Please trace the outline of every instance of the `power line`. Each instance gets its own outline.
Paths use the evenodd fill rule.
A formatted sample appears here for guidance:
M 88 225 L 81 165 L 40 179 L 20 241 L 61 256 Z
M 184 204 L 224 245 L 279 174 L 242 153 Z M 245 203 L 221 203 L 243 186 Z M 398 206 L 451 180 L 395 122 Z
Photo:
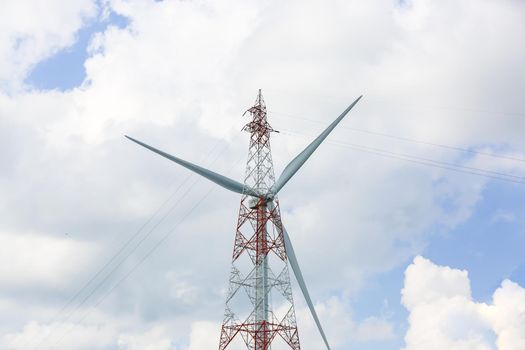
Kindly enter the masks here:
M 445 144 L 413 139 L 405 137 L 399 136 L 368 130 L 348 127 L 341 125 L 340 128 L 356 132 L 370 134 L 385 137 L 402 141 L 438 147 L 451 150 L 459 151 L 472 154 L 476 154 L 486 156 L 514 161 L 525 162 L 525 159 L 511 156 L 503 155 L 472 150 L 455 146 L 451 146 Z M 324 125 L 325 123 L 321 121 L 301 117 L 285 113 L 271 111 L 273 112 L 270 113 L 275 114 L 289 118 L 303 120 Z
M 435 167 L 458 172 L 466 173 L 509 182 L 521 184 L 525 184 L 525 179 L 524 177 L 496 172 L 489 170 L 453 164 L 439 161 L 427 158 L 400 153 L 393 152 L 381 149 L 355 144 L 344 143 L 339 141 L 326 140 L 327 143 L 360 151 L 385 157 L 393 158 L 423 165 Z M 307 136 L 301 134 L 285 131 L 283 133 L 300 136 Z
M 475 154 L 497 158 L 521 162 L 525 162 L 525 159 L 521 158 L 484 152 L 453 146 L 425 141 L 406 138 L 367 130 L 359 129 L 355 128 L 343 127 L 345 129 L 363 133 L 372 134 L 409 142 L 417 143 L 422 144 L 444 148 L 468 153 Z
M 362 151 L 367 151 L 370 153 L 413 162 L 419 164 L 437 167 L 449 170 L 453 170 L 506 181 L 523 184 L 525 179 L 525 178 L 519 176 L 478 168 L 465 166 L 444 162 L 422 157 L 400 153 L 397 153 L 380 149 L 356 144 L 344 143 L 336 141 L 328 141 L 332 144 Z M 136 249 L 149 235 L 153 231 L 150 231 L 133 249 L 126 257 L 133 253 Z M 87 299 L 94 293 L 92 292 L 85 298 L 81 304 L 77 306 L 77 309 L 82 306 Z M 109 276 L 106 277 L 95 289 L 95 290 L 107 280 Z M 110 274 L 123 263 L 121 261 L 110 273 Z M 187 191 L 180 200 L 182 200 L 188 192 Z M 160 222 L 166 217 L 167 213 Z M 513 181 L 511 178 L 517 179 Z M 295 133 L 287 132 L 291 134 Z
M 118 268 L 125 262 L 127 258 L 137 250 L 142 244 L 168 216 L 181 202 L 193 187 L 197 181 L 196 179 L 188 189 L 153 226 L 139 241 L 135 243 L 131 250 L 121 257 L 120 261 L 117 262 L 105 276 L 102 280 L 98 282 L 84 298 L 76 305 L 74 309 L 61 320 L 61 322 L 65 322 L 71 318 L 87 301 L 93 294 L 97 292 Z M 193 176 L 189 175 L 185 179 L 178 187 L 175 191 L 161 206 L 154 214 L 119 250 L 75 295 L 72 300 L 76 299 L 89 285 L 109 267 L 126 248 L 130 246 L 133 241 L 138 237 L 142 230 L 157 214 L 163 208 L 165 203 L 169 202 L 183 185 Z M 50 331 L 33 349 L 38 348 L 54 331 Z M 67 308 L 63 307 L 60 313 Z M 69 301 L 67 306 L 71 304 Z
M 76 299 L 119 257 L 142 232 L 144 228 L 148 225 L 175 196 L 180 190 L 194 174 L 189 174 L 170 196 L 166 199 L 150 218 L 146 221 L 106 263 L 76 292 L 53 318 L 48 323 L 54 322 L 72 303 Z M 170 208 L 150 230 L 146 235 L 142 237 L 128 253 L 123 256 L 120 260 L 91 291 L 75 308 L 72 312 L 70 312 L 62 322 L 66 321 L 94 294 L 125 261 L 153 232 L 167 217 L 178 205 L 194 186 L 199 179 L 196 179 L 188 189 Z M 218 140 L 217 142 L 208 153 L 207 158 L 217 149 L 222 140 Z M 224 153 L 228 146 L 227 144 L 217 155 L 211 163 L 212 164 L 218 159 L 220 155 Z M 53 333 L 52 329 L 33 349 L 37 348 L 44 341 Z M 29 340 L 30 344 L 34 338 Z
M 156 211 L 126 242 L 92 277 L 75 293 L 61 309 L 48 323 L 53 323 L 72 303 L 79 296 L 117 259 L 139 235 L 142 231 L 164 207 L 175 195 L 191 176 L 188 176 Z M 83 299 L 81 303 L 76 306 L 75 310 L 68 314 L 62 322 L 67 321 L 72 314 L 81 306 L 85 303 L 85 302 L 107 279 L 127 258 L 130 254 L 134 252 L 137 247 L 136 245 L 135 248 L 120 261 L 106 276 L 102 281 L 98 283 L 92 291 Z M 37 348 L 41 343 L 47 339 L 52 332 L 52 331 L 46 335 L 33 349 Z M 164 220 L 167 215 L 164 215 L 158 223 L 154 227 L 154 228 Z M 148 232 L 147 237 L 152 231 L 153 229 Z M 170 213 L 171 209 L 167 212 Z
M 200 198 L 196 204 L 162 237 L 146 254 L 142 259 L 138 262 L 112 287 L 94 304 L 89 308 L 86 311 L 78 322 L 82 322 L 89 314 L 92 310 L 92 309 L 97 307 L 119 286 L 141 265 L 146 261 L 175 230 L 211 193 L 216 187 L 212 187 L 204 196 Z M 64 334 L 58 341 L 53 344 L 51 350 L 62 341 L 66 334 L 70 332 L 75 326 L 74 323 Z M 192 188 L 193 187 L 200 178 L 199 178 L 192 184 Z M 240 159 L 235 162 L 235 165 L 239 163 L 241 159 Z M 80 308 L 78 307 L 75 311 L 76 311 Z
M 105 276 L 76 306 L 61 322 L 66 322 L 94 295 L 109 279 L 112 275 L 127 259 L 130 256 L 143 244 L 146 239 L 150 237 L 155 230 L 182 201 L 193 188 L 195 184 L 200 180 L 196 179 L 183 195 L 179 198 L 152 228 L 134 245 L 130 251 L 123 256 L 118 263 L 111 268 L 111 269 Z M 32 349 L 35 349 L 43 342 L 41 341 L 37 346 Z M 48 338 L 46 337 L 43 341 Z
M 215 188 L 216 187 L 212 187 L 204 196 L 200 198 L 186 214 L 179 220 L 175 226 L 171 229 L 147 252 L 145 256 L 134 265 L 123 277 L 118 280 L 116 284 L 112 287 L 94 304 L 89 308 L 86 311 L 78 322 L 82 322 L 89 315 L 93 308 L 97 307 L 117 288 L 141 265 L 146 261 L 175 230 L 183 221 L 189 217 L 194 210 L 208 197 Z M 76 325 L 74 323 L 52 346 L 49 350 L 53 350 Z
M 160 212 L 173 198 L 184 185 L 191 177 L 189 174 L 161 205 L 157 209 L 139 229 L 126 241 L 124 245 L 120 247 L 118 251 L 107 261 L 98 270 L 73 296 L 68 299 L 68 300 L 51 320 L 46 323 L 51 323 L 55 321 L 61 313 L 63 313 L 71 304 L 91 283 L 97 279 L 101 274 L 131 243 L 144 229 Z
M 497 172 L 489 170 L 453 164 L 422 157 L 399 153 L 392 152 L 376 148 L 360 145 L 327 140 L 327 142 L 338 146 L 345 147 L 391 158 L 395 158 L 420 164 L 482 176 L 516 183 L 525 184 L 525 178 L 519 176 Z M 59 312 L 60 314 L 94 281 L 99 277 L 101 273 L 115 261 L 119 255 L 127 249 L 127 248 L 160 211 L 173 197 L 181 187 L 191 176 L 190 174 L 177 189 L 161 206 L 153 215 L 119 250 L 62 308 Z M 164 220 L 193 187 L 197 181 L 195 181 L 185 193 L 139 242 L 132 249 L 105 277 L 77 306 L 74 311 L 69 314 L 66 320 L 82 307 L 87 300 L 107 281 L 113 272 L 117 270 L 130 255 L 136 251 L 136 250 Z M 504 156 L 486 153 L 418 140 L 411 139 L 365 130 L 343 127 L 349 130 L 388 137 L 405 141 L 419 143 L 488 156 L 518 161 L 525 162 L 525 159 Z M 169 231 L 149 252 L 121 279 L 92 307 L 96 307 L 102 303 L 109 294 L 115 289 L 139 267 L 158 247 L 173 231 Z M 209 195 L 210 191 L 191 209 L 177 225 L 181 222 Z M 309 120 L 304 118 L 294 117 L 298 119 Z M 320 123 L 320 121 L 308 120 L 313 122 Z M 86 314 L 84 316 L 80 321 L 85 320 Z M 514 178 L 521 181 L 512 180 L 509 178 Z M 496 175 L 491 177 L 490 173 Z

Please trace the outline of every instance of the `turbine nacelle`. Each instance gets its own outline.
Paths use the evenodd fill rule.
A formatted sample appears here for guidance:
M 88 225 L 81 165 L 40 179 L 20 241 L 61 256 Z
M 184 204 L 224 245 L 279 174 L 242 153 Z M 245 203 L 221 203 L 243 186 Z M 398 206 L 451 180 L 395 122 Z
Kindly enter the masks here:
M 266 207 L 273 203 L 275 196 L 272 192 L 262 196 L 252 196 L 249 200 L 248 205 L 250 209 L 255 209 L 262 206 L 262 207 Z
M 273 202 L 273 201 L 275 198 L 275 194 L 270 192 L 269 194 L 268 192 L 268 194 L 264 196 L 264 199 L 266 203 Z

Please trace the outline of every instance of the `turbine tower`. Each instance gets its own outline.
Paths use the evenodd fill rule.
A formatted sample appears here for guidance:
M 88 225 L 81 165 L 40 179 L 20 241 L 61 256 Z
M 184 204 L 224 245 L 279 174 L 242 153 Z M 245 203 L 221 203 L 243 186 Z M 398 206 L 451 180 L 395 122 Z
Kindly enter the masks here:
M 130 137 L 126 137 L 140 145 L 202 176 L 231 191 L 241 194 L 241 200 L 232 256 L 232 264 L 224 316 L 218 350 L 224 350 L 230 347 L 235 337 L 241 337 L 248 350 L 269 350 L 273 341 L 278 335 L 290 349 L 299 350 L 300 346 L 288 267 L 290 265 L 317 327 L 328 350 L 330 347 L 310 297 L 288 234 L 282 223 L 277 194 L 293 176 L 337 125 L 363 96 L 358 98 L 310 144 L 286 166 L 279 178 L 275 179 L 270 143 L 270 134 L 275 131 L 268 123 L 265 103 L 259 89 L 255 105 L 246 111 L 252 119 L 242 129 L 250 133 L 250 143 L 244 183 L 241 183 L 171 155 Z

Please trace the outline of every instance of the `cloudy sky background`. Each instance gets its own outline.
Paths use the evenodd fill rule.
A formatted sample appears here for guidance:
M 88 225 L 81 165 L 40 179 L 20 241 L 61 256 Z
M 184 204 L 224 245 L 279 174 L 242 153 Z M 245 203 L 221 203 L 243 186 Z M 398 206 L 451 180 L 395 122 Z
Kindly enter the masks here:
M 273 128 L 282 131 L 271 138 L 276 174 L 359 94 L 366 96 L 280 194 L 283 220 L 292 238 L 312 296 L 333 349 L 464 349 L 525 349 L 525 135 L 525 2 L 517 0 L 231 1 L 62 0 L 0 2 L 0 347 L 7 349 L 94 349 L 203 350 L 217 347 L 228 277 L 239 198 L 122 138 L 125 133 L 239 180 L 243 177 L 249 135 L 240 131 L 247 118 L 241 115 L 254 101 L 258 88 L 262 88 Z M 302 349 L 320 349 L 323 345 L 296 285 L 295 296 Z

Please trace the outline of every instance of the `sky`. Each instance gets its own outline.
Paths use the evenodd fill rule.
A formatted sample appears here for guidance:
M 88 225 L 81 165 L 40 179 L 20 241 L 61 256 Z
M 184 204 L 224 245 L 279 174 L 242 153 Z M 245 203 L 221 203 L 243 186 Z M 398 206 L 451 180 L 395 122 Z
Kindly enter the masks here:
M 239 1 L 61 0 L 9 0 L 0 2 L 0 266 L 0 349 L 136 350 L 202 350 L 218 347 L 240 196 L 227 191 L 124 139 L 126 134 L 240 181 L 243 177 L 249 138 L 241 129 L 248 119 L 242 114 L 254 103 L 259 87 L 265 97 L 270 125 L 279 132 L 271 140 L 276 174 L 360 94 L 363 98 L 278 196 L 283 218 L 332 349 L 380 350 L 520 350 L 525 349 L 525 107 L 525 2 L 518 0 Z M 296 282 L 291 278 L 302 349 L 319 349 L 324 346 Z

